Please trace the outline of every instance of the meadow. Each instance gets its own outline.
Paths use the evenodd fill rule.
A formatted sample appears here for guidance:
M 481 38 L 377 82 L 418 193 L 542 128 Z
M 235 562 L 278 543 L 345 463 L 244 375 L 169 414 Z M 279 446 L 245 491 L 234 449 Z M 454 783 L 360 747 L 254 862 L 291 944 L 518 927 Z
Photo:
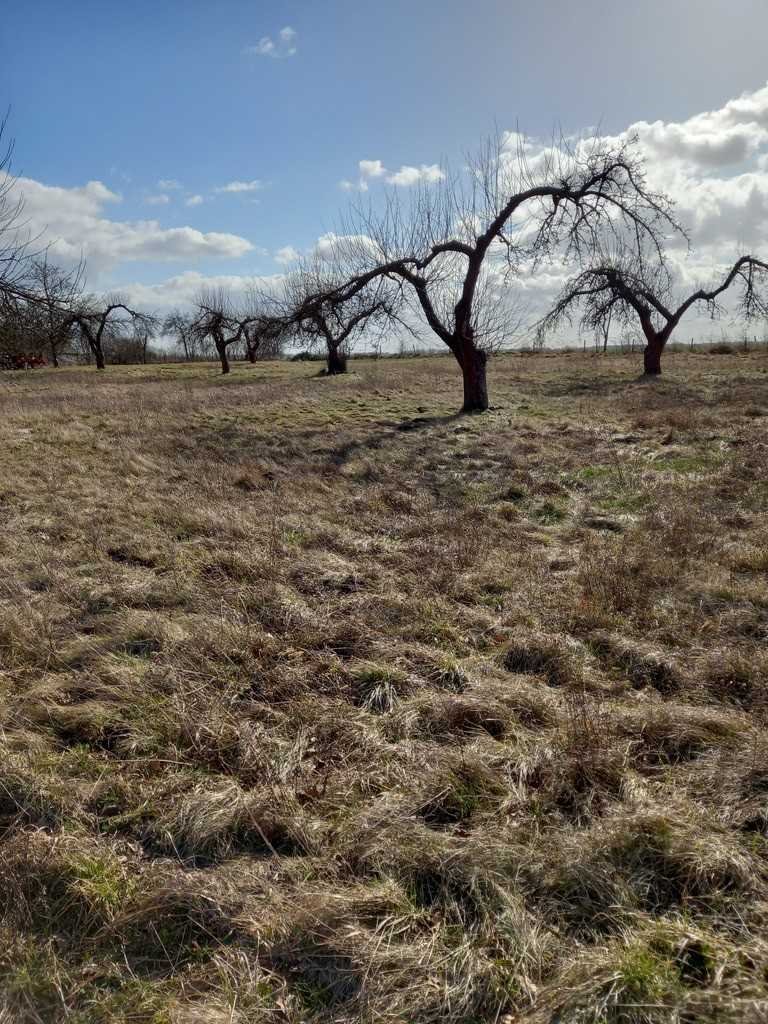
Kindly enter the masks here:
M 489 363 L 493 409 L 483 415 L 457 416 L 462 382 L 451 357 L 355 360 L 345 376 L 321 377 L 313 363 L 237 364 L 225 379 L 211 363 L 0 372 L 0 1023 L 5 1024 L 379 1024 L 672 1024 L 768 1020 L 768 354 L 668 352 L 660 379 L 641 379 L 638 357 L 550 353 L 500 356 Z

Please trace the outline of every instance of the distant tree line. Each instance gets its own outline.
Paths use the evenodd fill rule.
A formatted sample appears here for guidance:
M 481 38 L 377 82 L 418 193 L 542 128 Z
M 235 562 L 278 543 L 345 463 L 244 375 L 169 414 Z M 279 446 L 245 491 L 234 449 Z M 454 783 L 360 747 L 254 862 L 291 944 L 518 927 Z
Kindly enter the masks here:
M 525 145 L 500 135 L 489 140 L 458 176 L 444 174 L 439 182 L 419 185 L 405 201 L 393 189 L 382 204 L 353 205 L 320 253 L 300 261 L 276 286 L 237 293 L 221 288 L 202 288 L 189 310 L 176 310 L 163 318 L 133 307 L 126 296 L 88 294 L 84 262 L 64 270 L 23 234 L 22 205 L 14 196 L 10 144 L 0 156 L 0 366 L 30 366 L 44 360 L 57 367 L 64 358 L 90 362 L 102 371 L 109 362 L 145 362 L 154 357 L 153 341 L 171 339 L 179 359 L 218 359 L 223 374 L 230 373 L 232 359 L 276 358 L 290 345 L 325 354 L 327 374 L 344 373 L 351 350 L 364 334 L 381 338 L 394 329 L 417 336 L 426 329 L 455 360 L 463 383 L 463 412 L 488 409 L 487 360 L 508 341 L 523 318 L 512 283 L 555 262 L 573 267 L 573 274 L 549 311 L 536 323 L 535 348 L 566 322 L 593 333 L 607 351 L 610 329 L 637 329 L 643 334 L 643 373 L 658 376 L 665 347 L 686 312 L 700 306 L 715 318 L 726 293 L 734 289 L 743 318 L 768 317 L 768 262 L 744 252 L 718 280 L 679 291 L 668 249 L 671 240 L 688 241 L 668 196 L 650 189 L 635 140 L 617 144 L 597 137 L 570 143 L 560 140 L 530 160 Z

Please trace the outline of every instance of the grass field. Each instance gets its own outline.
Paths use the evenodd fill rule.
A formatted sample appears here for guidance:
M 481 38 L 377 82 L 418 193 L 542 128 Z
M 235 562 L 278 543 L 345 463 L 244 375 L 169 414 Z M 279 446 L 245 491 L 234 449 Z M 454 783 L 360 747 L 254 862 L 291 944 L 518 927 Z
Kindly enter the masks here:
M 669 353 L 662 380 L 638 380 L 639 357 L 507 356 L 492 361 L 491 413 L 459 418 L 460 374 L 448 358 L 354 362 L 347 378 L 319 378 L 314 364 L 237 365 L 229 379 L 200 364 L 0 374 L 0 1022 L 251 1024 L 315 1022 L 629 1024 L 768 1020 L 768 356 Z

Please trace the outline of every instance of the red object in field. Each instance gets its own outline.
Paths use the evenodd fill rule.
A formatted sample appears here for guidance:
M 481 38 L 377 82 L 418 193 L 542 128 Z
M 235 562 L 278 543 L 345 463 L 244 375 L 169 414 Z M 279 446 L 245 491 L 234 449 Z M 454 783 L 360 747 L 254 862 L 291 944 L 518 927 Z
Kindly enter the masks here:
M 47 360 L 42 355 L 30 353 L 20 353 L 18 354 L 8 354 L 0 355 L 0 369 L 6 369 L 21 370 L 32 369 L 47 365 Z

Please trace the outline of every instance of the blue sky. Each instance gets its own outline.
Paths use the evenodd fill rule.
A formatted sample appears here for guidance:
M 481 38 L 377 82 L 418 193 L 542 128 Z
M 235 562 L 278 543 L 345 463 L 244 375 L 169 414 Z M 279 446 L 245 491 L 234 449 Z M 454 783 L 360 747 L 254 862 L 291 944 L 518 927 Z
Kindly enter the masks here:
M 73 249 L 80 243 L 88 253 L 91 284 L 102 287 L 138 282 L 154 284 L 190 271 L 205 275 L 274 274 L 283 267 L 274 257 L 287 247 L 305 251 L 329 228 L 348 198 L 339 182 L 359 180 L 359 160 L 381 161 L 391 177 L 402 167 L 429 167 L 445 158 L 456 161 L 496 125 L 544 138 L 557 124 L 570 131 L 599 123 L 606 133 L 618 134 L 639 121 L 679 124 L 765 86 L 767 75 L 768 4 L 763 0 L 600 0 L 520 2 L 439 0 L 232 2 L 38 0 L 4 9 L 0 39 L 0 103 L 11 108 L 11 133 L 16 139 L 15 170 L 24 176 L 32 220 Z M 217 192 L 238 181 L 252 188 Z M 730 164 L 729 177 L 746 168 Z

